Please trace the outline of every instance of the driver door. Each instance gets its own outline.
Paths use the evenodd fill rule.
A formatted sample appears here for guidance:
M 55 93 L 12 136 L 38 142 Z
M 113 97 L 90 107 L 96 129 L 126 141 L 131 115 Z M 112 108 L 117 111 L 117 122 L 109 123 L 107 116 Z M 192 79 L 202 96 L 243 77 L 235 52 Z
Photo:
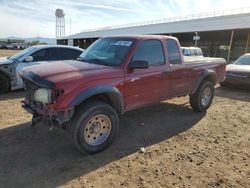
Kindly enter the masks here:
M 136 61 L 146 61 L 150 64 L 148 68 L 140 69 L 129 69 L 125 75 L 125 102 L 126 100 L 125 106 L 126 110 L 130 110 L 138 107 L 152 103 L 161 101 L 165 99 L 167 95 L 166 91 L 169 86 L 169 82 L 165 73 L 163 72 L 169 68 L 165 61 L 165 57 L 162 42 L 159 40 L 143 40 L 139 45 L 136 50 L 131 62 Z

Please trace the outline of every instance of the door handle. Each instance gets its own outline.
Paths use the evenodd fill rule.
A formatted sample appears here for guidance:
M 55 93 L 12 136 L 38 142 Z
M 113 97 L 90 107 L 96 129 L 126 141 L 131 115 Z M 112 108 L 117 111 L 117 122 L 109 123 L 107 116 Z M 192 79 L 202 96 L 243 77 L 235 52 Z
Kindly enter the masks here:
M 167 75 L 172 72 L 169 70 L 165 70 L 167 71 L 163 71 L 162 74 Z

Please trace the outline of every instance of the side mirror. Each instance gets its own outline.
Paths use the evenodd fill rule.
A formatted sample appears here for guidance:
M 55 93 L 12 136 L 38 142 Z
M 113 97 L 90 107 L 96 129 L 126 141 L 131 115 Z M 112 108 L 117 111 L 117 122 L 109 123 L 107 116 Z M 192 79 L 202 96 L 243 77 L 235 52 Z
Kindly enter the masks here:
M 32 62 L 33 61 L 33 57 L 32 56 L 28 56 L 23 60 L 26 62 Z
M 150 66 L 149 65 L 148 61 L 141 60 L 138 60 L 134 61 L 129 64 L 129 68 L 134 69 L 146 69 Z

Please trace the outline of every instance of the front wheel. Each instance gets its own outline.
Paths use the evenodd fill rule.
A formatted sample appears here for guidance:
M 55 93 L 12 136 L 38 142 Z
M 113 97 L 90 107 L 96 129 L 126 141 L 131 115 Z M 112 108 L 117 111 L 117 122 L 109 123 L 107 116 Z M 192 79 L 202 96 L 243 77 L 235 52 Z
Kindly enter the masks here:
M 195 111 L 202 112 L 206 111 L 210 106 L 212 102 L 214 95 L 214 86 L 212 82 L 208 81 L 203 81 L 202 83 L 197 90 L 193 95 L 190 95 L 190 104 L 191 106 Z
M 119 128 L 119 119 L 117 114 L 115 110 L 109 105 L 105 103 L 101 102 L 94 102 L 89 104 L 88 104 L 79 109 L 79 110 L 73 119 L 72 123 L 70 124 L 71 130 L 72 135 L 75 146 L 82 152 L 86 151 L 90 153 L 96 153 L 101 151 L 107 148 L 113 141 L 118 132 Z

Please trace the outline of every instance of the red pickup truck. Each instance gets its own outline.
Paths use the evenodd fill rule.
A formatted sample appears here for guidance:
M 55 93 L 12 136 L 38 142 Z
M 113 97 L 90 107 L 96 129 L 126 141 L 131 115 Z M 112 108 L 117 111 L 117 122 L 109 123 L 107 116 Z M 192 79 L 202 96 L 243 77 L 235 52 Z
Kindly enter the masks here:
M 38 121 L 47 120 L 51 123 L 59 125 L 66 129 L 70 130 L 72 137 L 77 148 L 81 151 L 85 151 L 93 153 L 101 151 L 108 147 L 113 141 L 119 129 L 119 118 L 124 112 L 175 97 L 190 95 L 190 106 L 196 111 L 206 111 L 211 104 L 214 96 L 214 87 L 216 83 L 220 82 L 224 79 L 226 62 L 223 58 L 205 58 L 190 60 L 184 63 L 180 45 L 177 39 L 173 37 L 148 35 L 149 36 L 142 36 L 105 37 L 98 40 L 82 53 L 78 59 L 69 61 L 59 61 L 49 65 L 40 65 L 30 68 L 24 69 L 21 75 L 28 93 L 22 106 L 29 112 L 33 114 L 31 125 L 35 125 Z

